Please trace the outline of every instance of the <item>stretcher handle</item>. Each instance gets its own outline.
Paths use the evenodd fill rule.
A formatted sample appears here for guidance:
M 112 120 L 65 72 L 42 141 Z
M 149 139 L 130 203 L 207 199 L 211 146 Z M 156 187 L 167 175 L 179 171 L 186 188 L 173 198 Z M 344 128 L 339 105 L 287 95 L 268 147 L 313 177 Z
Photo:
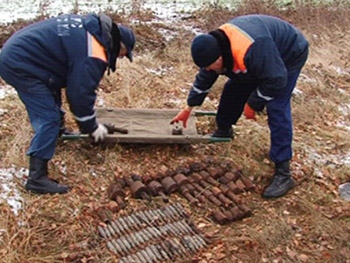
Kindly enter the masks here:
M 195 116 L 216 116 L 217 114 L 217 112 L 215 111 L 211 111 L 199 110 L 195 110 L 194 112 Z

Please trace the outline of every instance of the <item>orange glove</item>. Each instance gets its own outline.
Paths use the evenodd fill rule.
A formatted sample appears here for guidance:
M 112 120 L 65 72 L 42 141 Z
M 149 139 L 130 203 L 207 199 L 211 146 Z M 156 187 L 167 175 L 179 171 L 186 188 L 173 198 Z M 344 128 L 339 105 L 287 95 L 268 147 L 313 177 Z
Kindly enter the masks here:
M 170 123 L 171 124 L 175 123 L 176 122 L 182 121 L 183 123 L 183 127 L 186 128 L 187 126 L 187 121 L 191 113 L 191 111 L 186 110 L 188 109 L 184 109 L 182 110 L 174 117 Z
M 255 113 L 255 112 L 248 104 L 247 102 L 244 107 L 244 116 L 248 119 L 256 120 Z

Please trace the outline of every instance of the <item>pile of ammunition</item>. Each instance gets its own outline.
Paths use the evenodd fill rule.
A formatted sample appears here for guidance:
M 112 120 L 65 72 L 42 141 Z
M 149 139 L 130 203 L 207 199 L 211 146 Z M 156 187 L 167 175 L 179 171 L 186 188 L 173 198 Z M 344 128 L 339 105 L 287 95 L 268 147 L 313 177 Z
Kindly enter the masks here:
M 241 194 L 246 193 L 255 189 L 254 184 L 237 169 L 232 169 L 231 165 L 226 165 L 218 164 L 212 161 L 207 163 L 202 161 L 200 162 L 194 162 L 165 173 L 160 172 L 155 175 L 140 176 L 135 174 L 128 176 L 119 177 L 109 186 L 108 193 L 110 199 L 116 201 L 121 210 L 126 206 L 125 197 L 126 188 L 130 188 L 129 189 L 133 198 L 149 200 L 159 195 L 166 204 L 171 194 L 176 193 L 184 197 L 190 204 L 210 211 L 211 218 L 218 224 L 227 224 L 251 216 L 252 212 L 244 202 Z
M 118 256 L 120 263 L 128 263 L 132 262 L 139 263 L 155 263 L 160 262 L 164 263 L 169 262 L 183 261 L 207 246 L 209 242 L 198 230 L 190 220 L 180 203 L 176 203 L 162 207 L 157 209 L 138 211 L 118 218 L 118 219 L 107 222 L 104 226 L 98 226 L 98 230 L 100 234 L 105 240 L 109 249 Z

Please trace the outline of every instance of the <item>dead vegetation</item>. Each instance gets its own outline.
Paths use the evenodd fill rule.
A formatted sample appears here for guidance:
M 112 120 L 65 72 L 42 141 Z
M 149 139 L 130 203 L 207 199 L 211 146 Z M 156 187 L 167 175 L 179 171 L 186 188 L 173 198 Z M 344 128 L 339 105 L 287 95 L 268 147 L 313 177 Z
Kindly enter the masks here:
M 313 6 L 309 4 L 300 4 L 281 10 L 272 2 L 265 4 L 255 1 L 245 1 L 244 5 L 234 12 L 212 6 L 194 13 L 185 19 L 171 24 L 150 24 L 152 14 L 143 11 L 136 5 L 131 16 L 115 16 L 116 20 L 130 25 L 135 30 L 137 41 L 134 64 L 124 60 L 118 61 L 117 73 L 105 77 L 100 85 L 99 97 L 103 99 L 103 107 L 140 108 L 182 108 L 196 71 L 189 54 L 189 46 L 194 34 L 185 28 L 193 27 L 205 32 L 214 28 L 234 16 L 242 14 L 259 13 L 276 15 L 293 23 L 305 33 L 311 44 L 309 59 L 299 80 L 293 101 L 294 133 L 294 155 L 292 163 L 293 174 L 298 184 L 294 191 L 282 198 L 270 201 L 263 200 L 259 195 L 272 174 L 273 168 L 268 158 L 269 134 L 264 114 L 255 123 L 241 119 L 236 128 L 237 137 L 231 143 L 195 145 L 184 147 L 172 145 L 129 145 L 97 146 L 81 141 L 59 141 L 54 159 L 50 163 L 50 175 L 73 188 L 70 193 L 60 196 L 38 196 L 27 193 L 23 188 L 24 179 L 14 179 L 24 200 L 20 214 L 15 216 L 5 201 L 0 202 L 0 261 L 9 263 L 96 262 L 117 262 L 117 258 L 112 254 L 101 240 L 95 227 L 101 222 L 96 212 L 99 207 L 110 205 L 107 195 L 107 188 L 116 175 L 124 175 L 132 172 L 146 176 L 151 171 L 174 168 L 186 162 L 208 157 L 230 162 L 241 169 L 244 175 L 252 179 L 257 187 L 256 191 L 245 196 L 246 202 L 253 211 L 252 217 L 224 226 L 216 225 L 208 216 L 208 211 L 194 209 L 182 198 L 172 197 L 183 204 L 202 232 L 211 237 L 213 243 L 198 255 L 183 262 L 318 262 L 346 263 L 350 261 L 350 203 L 340 199 L 337 190 L 339 184 L 350 181 L 349 159 L 350 93 L 350 38 L 349 29 L 350 7 L 341 1 L 331 6 Z M 0 116 L 0 153 L 1 167 L 28 167 L 25 152 L 32 134 L 25 110 L 15 94 L 0 100 L 0 107 L 8 111 Z M 201 109 L 215 110 L 224 78 L 220 78 L 213 89 L 212 93 Z M 1 44 L 15 31 L 28 22 L 22 21 L 1 29 Z M 154 207 L 154 204 L 128 198 L 127 212 L 142 207 Z M 211 118 L 201 120 L 200 125 L 209 132 L 214 127 Z M 76 127 L 68 113 L 68 122 L 71 127 Z M 116 218 L 126 212 L 120 212 L 112 215 Z M 139 22 L 132 24 L 131 20 L 136 18 Z M 164 36 L 160 30 L 167 32 Z

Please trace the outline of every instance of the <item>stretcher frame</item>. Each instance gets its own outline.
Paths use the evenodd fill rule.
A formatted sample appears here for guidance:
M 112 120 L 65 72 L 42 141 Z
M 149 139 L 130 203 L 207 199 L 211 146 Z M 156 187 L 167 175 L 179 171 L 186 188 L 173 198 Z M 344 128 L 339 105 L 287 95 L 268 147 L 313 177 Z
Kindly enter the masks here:
M 186 144 L 205 143 L 230 142 L 232 138 L 224 138 L 212 137 L 208 134 L 203 135 L 198 133 L 196 125 L 197 117 L 204 116 L 216 116 L 216 112 L 212 111 L 192 111 L 188 120 L 186 128 L 182 128 L 182 124 L 175 124 L 171 125 L 170 122 L 179 111 L 175 109 L 153 109 L 121 108 L 98 108 L 96 111 L 97 118 L 99 122 L 113 125 L 120 129 L 126 129 L 128 133 L 126 134 L 115 132 L 112 134 L 108 134 L 104 142 L 121 143 L 135 143 L 158 144 Z M 88 134 L 80 134 L 78 135 L 62 135 L 63 140 L 92 139 Z M 174 134 L 174 128 L 177 132 L 182 130 L 182 134 Z

